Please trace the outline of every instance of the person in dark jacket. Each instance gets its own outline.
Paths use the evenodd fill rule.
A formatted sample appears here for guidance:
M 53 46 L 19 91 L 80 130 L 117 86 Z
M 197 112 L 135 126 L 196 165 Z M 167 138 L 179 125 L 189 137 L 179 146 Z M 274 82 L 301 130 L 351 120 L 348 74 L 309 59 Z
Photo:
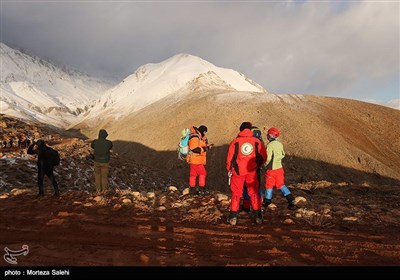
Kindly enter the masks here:
M 91 146 L 94 150 L 94 168 L 96 188 L 97 193 L 100 194 L 106 192 L 108 188 L 108 178 L 110 155 L 110 151 L 113 147 L 113 143 L 105 138 L 109 135 L 105 129 L 100 129 L 98 139 L 92 141 Z
M 39 197 L 44 195 L 44 178 L 45 174 L 51 181 L 54 189 L 54 196 L 59 196 L 59 190 L 57 182 L 55 178 L 54 171 L 54 166 L 50 162 L 46 155 L 46 149 L 49 149 L 46 144 L 44 140 L 39 140 L 33 143 L 28 147 L 27 154 L 34 154 L 38 155 L 37 165 L 38 167 L 38 179 Z

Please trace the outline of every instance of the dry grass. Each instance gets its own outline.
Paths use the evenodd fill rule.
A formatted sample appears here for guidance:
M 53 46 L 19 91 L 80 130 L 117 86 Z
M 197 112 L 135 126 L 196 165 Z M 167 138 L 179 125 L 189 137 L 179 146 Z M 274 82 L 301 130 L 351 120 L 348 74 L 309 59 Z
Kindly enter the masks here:
M 314 227 L 329 228 L 333 227 L 335 225 L 332 223 L 332 219 L 331 216 L 326 214 L 324 210 L 323 209 L 314 215 L 308 217 L 304 217 L 304 220 L 310 225 Z

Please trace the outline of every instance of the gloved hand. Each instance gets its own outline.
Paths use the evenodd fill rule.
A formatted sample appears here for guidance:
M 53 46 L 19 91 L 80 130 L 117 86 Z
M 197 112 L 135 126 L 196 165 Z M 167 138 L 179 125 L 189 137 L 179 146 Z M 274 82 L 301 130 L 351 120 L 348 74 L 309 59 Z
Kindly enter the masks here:
M 205 152 L 211 149 L 211 147 L 215 144 L 211 144 L 209 145 L 208 145 L 204 147 L 203 148 L 204 153 Z

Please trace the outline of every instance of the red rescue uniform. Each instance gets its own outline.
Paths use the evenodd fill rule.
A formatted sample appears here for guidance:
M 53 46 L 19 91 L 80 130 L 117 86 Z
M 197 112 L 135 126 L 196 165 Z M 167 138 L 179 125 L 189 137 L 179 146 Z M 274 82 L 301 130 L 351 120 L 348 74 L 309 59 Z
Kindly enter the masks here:
M 261 200 L 258 194 L 259 186 L 257 173 L 257 169 L 265 163 L 267 156 L 264 144 L 257 138 L 253 136 L 253 132 L 249 129 L 245 129 L 238 134 L 238 135 L 230 144 L 226 161 L 226 169 L 232 172 L 231 183 L 230 188 L 232 193 L 231 204 L 231 211 L 236 213 L 239 209 L 239 206 L 243 191 L 243 186 L 245 181 L 248 189 L 248 193 L 250 197 L 251 205 L 254 211 L 260 210 L 261 206 Z

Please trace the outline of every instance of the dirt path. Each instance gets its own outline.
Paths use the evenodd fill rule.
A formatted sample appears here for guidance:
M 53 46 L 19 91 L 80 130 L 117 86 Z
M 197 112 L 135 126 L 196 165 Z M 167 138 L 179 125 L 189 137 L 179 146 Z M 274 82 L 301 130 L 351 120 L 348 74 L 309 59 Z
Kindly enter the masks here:
M 124 205 L 116 211 L 111 205 L 99 206 L 85 206 L 79 203 L 87 194 L 70 192 L 57 199 L 50 196 L 38 199 L 34 195 L 29 193 L 0 200 L 0 249 L 7 248 L 18 250 L 26 243 L 29 247 L 29 255 L 18 257 L 18 265 L 27 266 L 47 266 L 51 265 L 64 266 L 144 266 L 148 265 L 159 266 L 239 266 L 324 265 L 357 266 L 364 265 L 385 266 L 400 265 L 400 242 L 396 229 L 389 228 L 376 234 L 373 228 L 358 228 L 347 231 L 332 229 L 317 230 L 303 225 L 284 225 L 272 219 L 261 226 L 255 226 L 245 215 L 235 227 L 224 224 L 221 220 L 215 223 L 208 223 L 192 221 L 181 221 L 182 213 L 173 209 L 162 212 L 143 212 Z M 1 265 L 8 265 L 3 259 Z

